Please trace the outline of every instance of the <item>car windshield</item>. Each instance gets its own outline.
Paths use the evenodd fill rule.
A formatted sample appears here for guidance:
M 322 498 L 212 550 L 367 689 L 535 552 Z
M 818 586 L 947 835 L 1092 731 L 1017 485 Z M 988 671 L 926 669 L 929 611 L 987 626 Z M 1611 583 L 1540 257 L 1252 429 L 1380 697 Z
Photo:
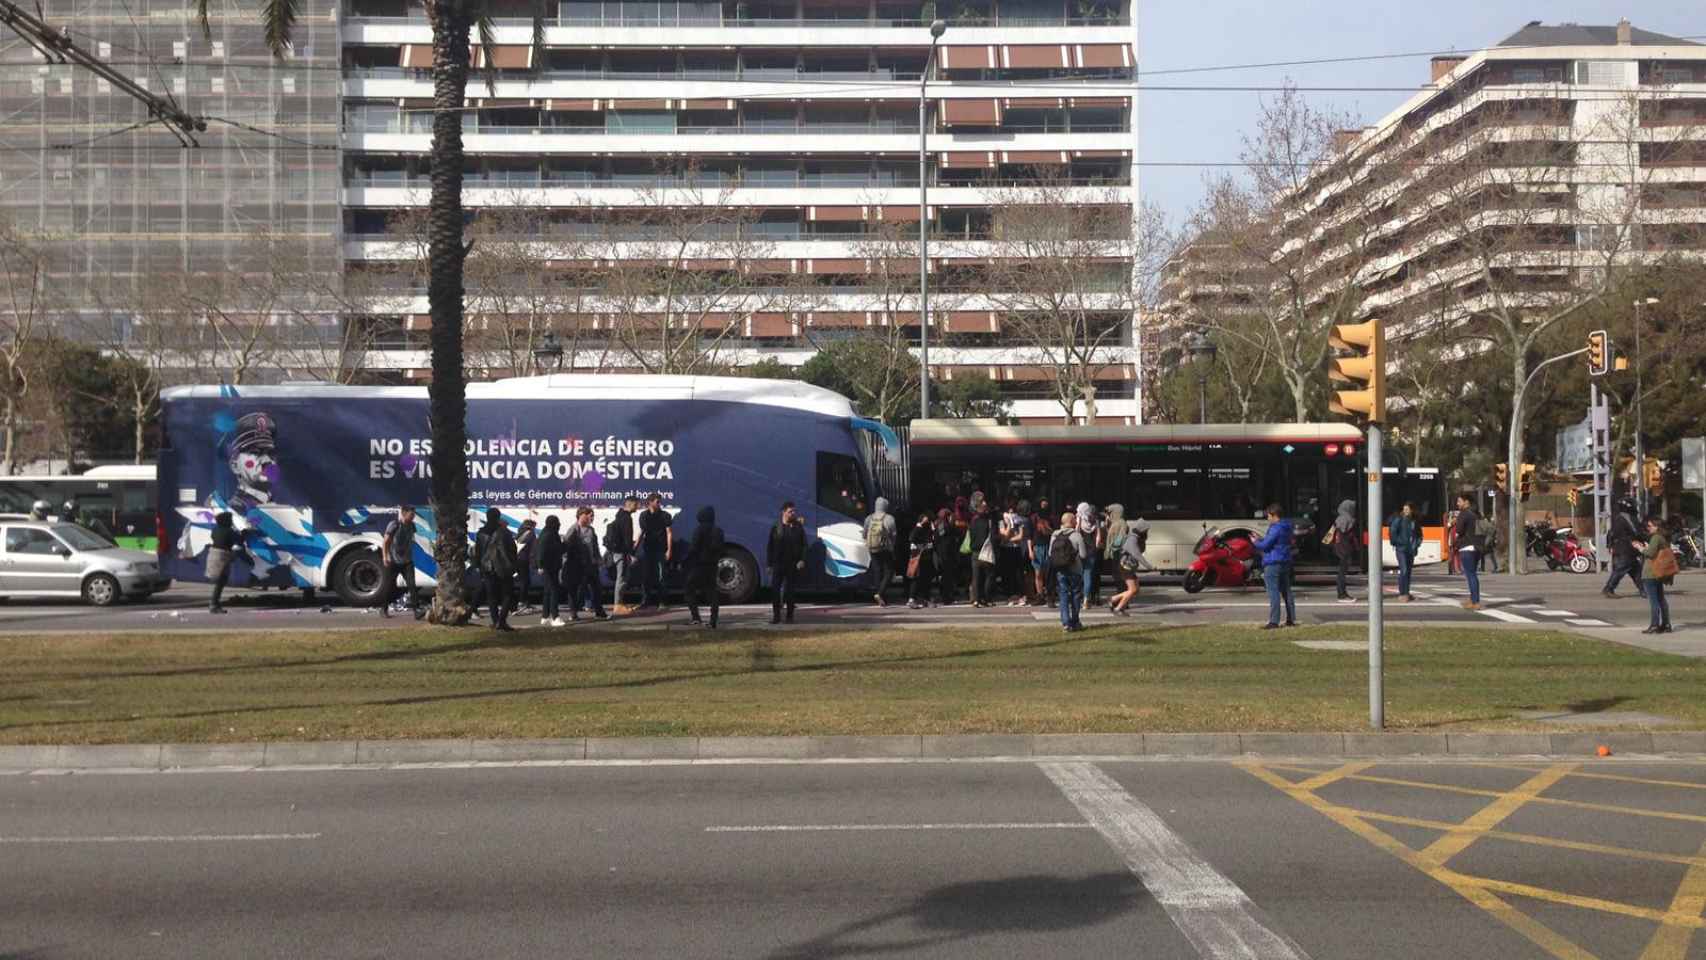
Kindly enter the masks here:
M 81 552 L 115 549 L 116 544 L 85 528 L 74 524 L 59 524 L 52 527 L 52 532 L 74 550 Z

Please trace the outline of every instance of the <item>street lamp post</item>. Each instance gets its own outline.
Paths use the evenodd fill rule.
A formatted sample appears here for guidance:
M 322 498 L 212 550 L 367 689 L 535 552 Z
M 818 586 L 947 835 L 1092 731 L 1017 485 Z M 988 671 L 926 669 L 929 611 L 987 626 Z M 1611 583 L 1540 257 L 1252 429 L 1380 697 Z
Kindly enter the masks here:
M 1207 424 L 1206 407 L 1206 386 L 1210 370 L 1217 354 L 1217 347 L 1207 335 L 1200 333 L 1193 333 L 1187 341 L 1187 350 L 1191 356 L 1198 372 L 1199 392 L 1199 423 Z
M 1637 499 L 1639 516 L 1645 518 L 1649 511 L 1648 489 L 1645 482 L 1642 402 L 1641 311 L 1644 306 L 1657 305 L 1660 301 L 1655 297 L 1634 301 L 1635 387 L 1635 409 L 1636 417 L 1635 448 L 1635 480 L 1638 492 Z
M 919 114 L 919 167 L 920 191 L 919 210 L 920 216 L 919 239 L 920 289 L 919 315 L 920 329 L 920 414 L 922 418 L 928 419 L 930 415 L 928 341 L 929 315 L 928 266 L 928 241 L 929 221 L 927 201 L 928 181 L 927 142 L 927 85 L 938 43 L 947 27 L 945 20 L 937 19 L 930 23 L 931 43 L 920 79 Z
M 545 368 L 548 361 L 552 362 L 552 369 L 561 370 L 565 352 L 555 331 L 547 331 L 542 337 L 540 345 L 533 350 L 536 371 Z

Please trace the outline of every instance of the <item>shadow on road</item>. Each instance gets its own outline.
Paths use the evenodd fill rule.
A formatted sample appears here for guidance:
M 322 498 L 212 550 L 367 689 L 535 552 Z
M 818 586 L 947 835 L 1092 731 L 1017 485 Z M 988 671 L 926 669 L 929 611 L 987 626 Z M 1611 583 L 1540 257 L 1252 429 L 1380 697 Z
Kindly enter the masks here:
M 810 940 L 788 946 L 771 954 L 771 960 L 874 956 L 930 951 L 944 944 L 987 934 L 1064 931 L 1101 924 L 1133 908 L 1144 893 L 1131 872 L 1094 874 L 1076 879 L 1039 875 L 946 885 L 929 891 L 910 904 L 849 923 Z

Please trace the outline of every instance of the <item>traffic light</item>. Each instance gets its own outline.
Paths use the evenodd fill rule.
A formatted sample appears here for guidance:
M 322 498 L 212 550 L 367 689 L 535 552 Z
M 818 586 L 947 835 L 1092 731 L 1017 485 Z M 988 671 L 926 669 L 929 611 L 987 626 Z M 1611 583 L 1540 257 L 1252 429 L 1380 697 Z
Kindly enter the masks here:
M 1519 481 L 1520 499 L 1525 502 L 1529 499 L 1532 489 L 1535 471 L 1535 464 L 1522 463 L 1520 467 Z
M 1386 352 L 1383 322 L 1377 318 L 1361 324 L 1336 324 L 1329 338 L 1330 346 L 1350 354 L 1333 358 L 1329 371 L 1330 378 L 1335 381 L 1366 385 L 1365 389 L 1336 390 L 1329 402 L 1330 412 L 1345 416 L 1355 416 L 1375 425 L 1385 421 L 1385 372 Z
M 1508 486 L 1508 466 L 1504 463 L 1499 463 L 1494 465 L 1494 471 L 1496 486 L 1502 493 Z
M 1662 495 L 1664 490 L 1664 479 L 1662 466 L 1657 459 L 1648 459 L 1643 466 L 1643 482 L 1649 491 L 1655 494 Z
M 1608 333 L 1603 330 L 1597 330 L 1589 334 L 1587 340 L 1587 353 L 1588 371 L 1591 376 L 1601 376 L 1608 372 L 1610 365 L 1610 356 Z
M 1571 486 L 1566 493 L 1568 504 L 1573 508 L 1577 506 L 1580 498 L 1580 492 L 1578 488 Z

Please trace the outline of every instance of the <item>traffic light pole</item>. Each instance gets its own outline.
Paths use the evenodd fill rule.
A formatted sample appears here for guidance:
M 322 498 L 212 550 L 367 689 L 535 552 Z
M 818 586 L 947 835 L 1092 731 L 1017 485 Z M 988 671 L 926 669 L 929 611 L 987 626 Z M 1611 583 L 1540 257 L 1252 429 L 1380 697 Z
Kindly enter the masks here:
M 1384 526 L 1382 489 L 1383 473 L 1382 427 L 1376 423 L 1369 423 L 1366 436 L 1368 500 L 1367 517 L 1368 563 L 1368 616 L 1369 706 L 1371 727 L 1378 732 L 1384 728 L 1383 628 L 1383 532 Z
M 1521 473 L 1521 443 L 1522 401 L 1536 376 L 1547 366 L 1591 352 L 1588 347 L 1543 360 L 1529 373 L 1520 391 L 1515 394 L 1508 438 L 1508 461 L 1506 482 L 1508 570 L 1512 573 L 1526 572 L 1523 564 L 1526 542 L 1521 516 L 1519 488 Z

